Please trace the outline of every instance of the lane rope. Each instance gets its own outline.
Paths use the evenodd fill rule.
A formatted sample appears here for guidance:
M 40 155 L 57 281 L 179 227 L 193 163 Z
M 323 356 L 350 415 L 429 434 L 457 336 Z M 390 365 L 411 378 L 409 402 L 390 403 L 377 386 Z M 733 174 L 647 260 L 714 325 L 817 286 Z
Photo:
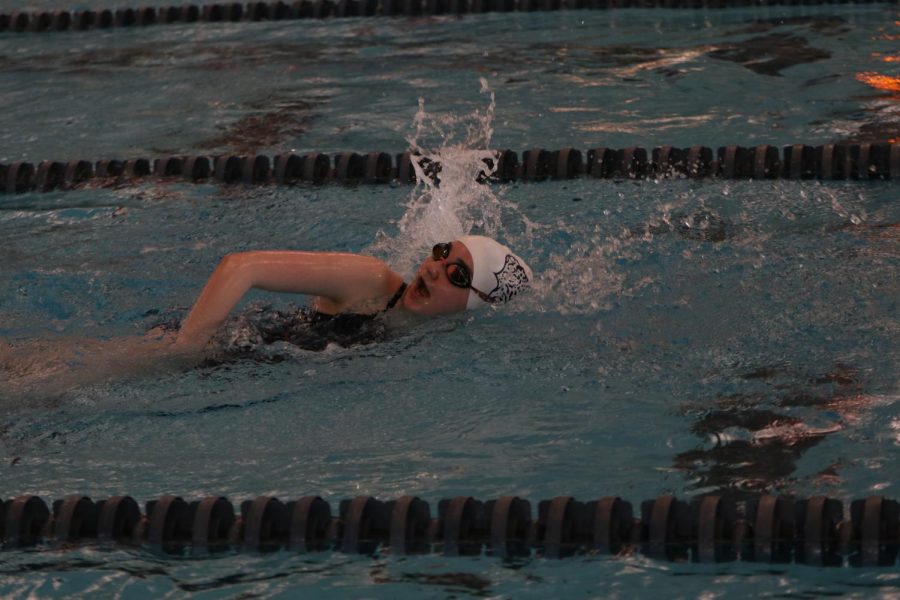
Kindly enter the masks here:
M 533 556 L 554 559 L 589 554 L 625 556 L 638 553 L 658 560 L 706 563 L 745 561 L 764 563 L 794 563 L 824 567 L 896 567 L 900 542 L 900 503 L 878 495 L 845 503 L 830 497 L 797 498 L 781 495 L 760 495 L 739 500 L 725 495 L 706 495 L 684 500 L 668 495 L 641 502 L 637 511 L 623 498 L 609 495 L 586 503 L 567 495 L 533 503 L 513 495 L 485 501 L 466 496 L 440 500 L 434 513 L 429 503 L 412 495 L 384 501 L 367 495 L 339 501 L 337 512 L 318 495 L 284 502 L 273 496 L 259 496 L 236 505 L 222 495 L 190 501 L 168 494 L 141 505 L 130 496 L 117 496 L 97 501 L 76 493 L 47 505 L 39 496 L 26 494 L 0 503 L 0 534 L 5 549 L 35 547 L 55 552 L 83 545 L 111 543 L 142 547 L 163 554 L 201 556 L 233 550 L 315 552 L 335 551 L 350 554 L 385 552 L 396 555 L 437 553 L 448 556 L 483 555 L 502 557 Z
M 638 147 L 547 150 L 539 147 L 526 150 L 520 155 L 512 150 L 495 150 L 485 162 L 487 168 L 476 176 L 482 183 L 531 182 L 580 178 L 605 179 L 692 179 L 713 178 L 759 180 L 785 179 L 798 180 L 900 181 L 900 143 L 864 143 L 860 144 L 788 145 L 781 148 L 768 145 L 749 147 L 730 145 L 715 149 L 703 146 L 680 147 L 664 146 L 648 149 Z M 426 176 L 440 183 L 441 163 L 408 152 L 392 155 L 386 152 L 324 154 L 314 152 L 305 154 L 284 153 L 271 157 L 264 155 L 172 156 L 153 159 L 42 161 L 37 164 L 23 161 L 0 165 L 0 193 L 10 194 L 121 185 L 149 180 L 203 182 L 252 185 L 357 184 L 416 183 L 413 161 L 417 162 Z
M 190 4 L 180 6 L 100 9 L 92 10 L 22 11 L 0 15 L 0 31 L 42 33 L 72 30 L 102 30 L 112 28 L 143 27 L 162 24 L 193 23 L 248 22 L 352 17 L 457 15 L 496 12 L 524 12 L 570 10 L 610 10 L 628 8 L 696 9 L 716 9 L 788 6 L 797 8 L 838 4 L 880 4 L 897 5 L 899 0 L 298 0 L 290 3 L 279 0 L 269 2 Z

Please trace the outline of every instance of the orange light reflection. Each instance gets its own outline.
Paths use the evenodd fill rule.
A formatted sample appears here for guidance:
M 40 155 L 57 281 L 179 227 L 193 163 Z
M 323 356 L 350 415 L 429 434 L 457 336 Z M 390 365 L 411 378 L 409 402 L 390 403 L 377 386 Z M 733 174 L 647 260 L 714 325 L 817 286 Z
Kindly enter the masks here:
M 900 77 L 889 76 L 873 72 L 863 72 L 856 75 L 857 80 L 874 88 L 891 92 L 900 92 Z

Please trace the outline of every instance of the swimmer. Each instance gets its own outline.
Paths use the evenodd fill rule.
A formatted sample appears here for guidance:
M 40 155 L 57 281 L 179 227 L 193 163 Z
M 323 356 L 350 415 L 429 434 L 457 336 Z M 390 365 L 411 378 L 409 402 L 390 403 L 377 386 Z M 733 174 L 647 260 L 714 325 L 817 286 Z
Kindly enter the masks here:
M 251 289 L 302 294 L 314 296 L 312 308 L 317 315 L 325 318 L 341 314 L 373 315 L 390 309 L 423 316 L 437 316 L 506 302 L 531 283 L 533 276 L 529 266 L 508 248 L 485 236 L 464 236 L 455 241 L 436 244 L 409 284 L 383 262 L 372 257 L 353 254 L 288 251 L 255 251 L 225 256 L 209 279 L 177 335 L 175 348 L 188 351 L 203 349 L 244 294 Z
M 216 362 L 221 355 L 228 361 L 241 356 L 241 349 L 225 348 L 210 343 L 240 299 L 251 289 L 312 295 L 312 306 L 286 318 L 274 331 L 256 331 L 264 344 L 282 340 L 308 350 L 322 350 L 331 342 L 344 346 L 377 341 L 385 336 L 371 334 L 377 315 L 390 311 L 423 316 L 434 316 L 505 303 L 531 283 L 534 275 L 526 263 L 508 248 L 484 236 L 463 236 L 456 240 L 435 245 L 409 284 L 383 262 L 373 257 L 343 253 L 288 251 L 254 251 L 226 255 L 215 269 L 186 318 L 176 332 L 159 326 L 141 337 L 100 340 L 78 338 L 12 343 L 0 340 L 0 381 L 8 382 L 7 390 L 17 395 L 56 395 L 76 387 L 110 378 L 163 372 L 197 365 L 201 360 Z

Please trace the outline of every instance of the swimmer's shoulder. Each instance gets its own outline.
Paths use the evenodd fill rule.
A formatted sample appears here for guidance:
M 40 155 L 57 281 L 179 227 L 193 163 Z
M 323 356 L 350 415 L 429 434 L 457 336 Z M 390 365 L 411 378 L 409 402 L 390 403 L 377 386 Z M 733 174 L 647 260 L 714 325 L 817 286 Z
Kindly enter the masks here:
M 343 313 L 374 314 L 382 311 L 395 300 L 397 293 L 405 284 L 404 279 L 384 262 L 374 257 L 366 257 L 367 261 L 366 268 L 346 274 L 353 278 L 354 292 L 341 301 L 320 296 L 314 298 L 312 307 L 316 312 L 333 315 Z

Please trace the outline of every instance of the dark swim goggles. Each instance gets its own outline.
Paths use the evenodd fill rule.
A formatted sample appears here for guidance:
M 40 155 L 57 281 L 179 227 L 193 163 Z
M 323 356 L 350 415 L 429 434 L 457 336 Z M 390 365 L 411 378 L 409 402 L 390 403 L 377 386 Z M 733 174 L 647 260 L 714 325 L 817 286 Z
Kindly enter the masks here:
M 472 286 L 472 275 L 468 267 L 461 261 L 456 261 L 445 264 L 445 271 L 448 281 L 454 286 L 465 289 L 470 289 L 476 293 L 482 300 L 489 303 L 493 303 L 493 300 L 488 295 Z M 452 249 L 452 242 L 434 244 L 432 251 L 432 256 L 435 261 L 442 261 L 447 259 Z

